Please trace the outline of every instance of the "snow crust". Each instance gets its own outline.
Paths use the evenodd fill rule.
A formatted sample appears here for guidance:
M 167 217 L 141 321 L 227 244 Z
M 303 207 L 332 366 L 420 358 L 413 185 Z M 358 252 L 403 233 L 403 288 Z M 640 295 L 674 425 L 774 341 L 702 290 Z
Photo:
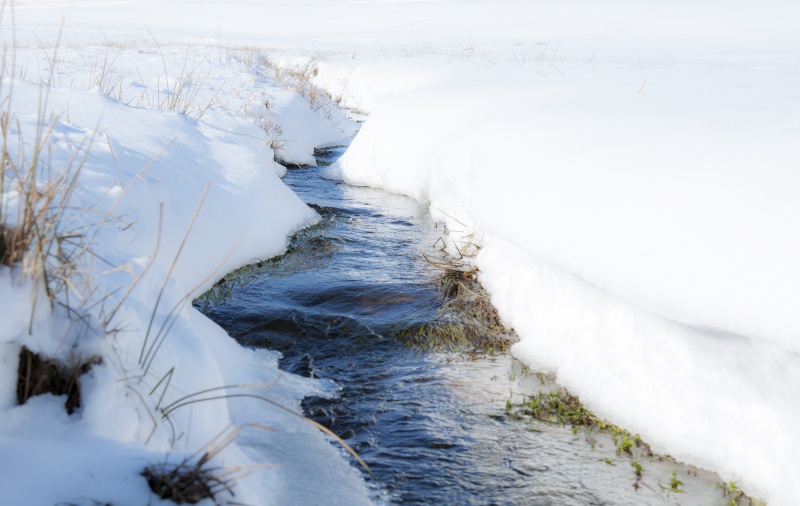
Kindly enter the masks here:
M 800 473 L 800 439 L 793 423 L 800 412 L 800 338 L 798 320 L 798 166 L 800 155 L 800 45 L 795 2 L 689 2 L 466 0 L 436 1 L 255 0 L 130 2 L 110 0 L 16 1 L 14 41 L 4 11 L 2 39 L 17 50 L 14 108 L 26 133 L 36 126 L 40 82 L 47 79 L 59 24 L 65 22 L 48 108 L 61 116 L 54 126 L 53 164 L 63 163 L 94 134 L 76 199 L 126 219 L 96 232 L 95 250 L 123 270 L 96 277 L 102 295 L 127 286 L 149 264 L 161 228 L 159 252 L 117 317 L 124 331 L 113 340 L 91 339 L 65 350 L 66 315 L 37 306 L 31 327 L 31 293 L 43 290 L 19 278 L 19 273 L 0 266 L 0 408 L 2 412 L 0 471 L 10 478 L 1 496 L 14 504 L 38 504 L 87 498 L 137 505 L 148 501 L 145 480 L 134 481 L 143 462 L 183 459 L 230 424 L 259 421 L 277 432 L 249 429 L 223 455 L 226 464 L 280 464 L 242 480 L 235 499 L 256 504 L 366 503 L 364 485 L 327 442 L 283 410 L 241 399 L 198 403 L 175 412 L 178 440 L 162 424 L 152 433 L 153 385 L 174 365 L 176 370 L 166 401 L 223 384 L 262 383 L 274 401 L 296 410 L 303 395 L 330 392 L 331 386 L 277 373 L 275 354 L 242 349 L 185 303 L 234 266 L 282 252 L 289 233 L 316 219 L 274 176 L 283 172 L 257 125 L 262 103 L 285 128 L 285 144 L 277 154 L 284 163 L 311 163 L 315 145 L 343 143 L 354 131 L 341 114 L 311 112 L 294 92 L 278 89 L 252 48 L 269 47 L 287 62 L 317 62 L 316 80 L 346 106 L 371 115 L 346 154 L 327 174 L 354 184 L 380 187 L 424 201 L 450 227 L 452 240 L 474 240 L 484 246 L 476 261 L 502 315 L 521 335 L 513 353 L 531 364 L 550 368 L 597 413 L 642 435 L 662 452 L 715 470 L 773 506 L 800 504 L 794 477 Z M 107 359 L 89 374 L 85 405 L 77 415 L 65 416 L 61 399 L 42 397 L 14 407 L 16 357 L 22 344 L 50 354 L 97 353 Z M 169 279 L 155 317 L 159 326 L 177 303 L 177 318 L 147 377 L 138 383 L 117 381 L 135 368 L 148 322 L 167 272 Z M 185 115 L 156 108 L 167 81 L 177 83 L 187 62 L 201 91 L 200 107 L 214 96 L 225 98 L 204 114 L 194 107 Z M 39 486 L 29 476 L 40 455 L 54 471 L 71 468 L 75 474 Z M 208 181 L 209 189 L 181 256 L 169 270 Z M 107 56 L 112 79 L 98 81 Z M 166 204 L 159 228 L 159 202 Z

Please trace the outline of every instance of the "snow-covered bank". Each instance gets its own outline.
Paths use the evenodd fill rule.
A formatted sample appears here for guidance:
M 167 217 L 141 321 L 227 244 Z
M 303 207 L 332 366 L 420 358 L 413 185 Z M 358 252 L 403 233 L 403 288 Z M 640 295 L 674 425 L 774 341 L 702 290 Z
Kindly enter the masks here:
M 800 55 L 786 52 L 800 46 L 795 32 L 779 23 L 748 28 L 776 40 L 775 50 L 742 48 L 736 34 L 727 34 L 728 50 L 721 50 L 722 40 L 701 40 L 691 49 L 677 44 L 668 60 L 661 53 L 665 40 L 643 38 L 635 60 L 611 46 L 601 57 L 553 49 L 526 58 L 501 53 L 461 59 L 443 53 L 360 63 L 333 59 L 321 66 L 319 79 L 347 105 L 372 114 L 347 152 L 328 175 L 355 184 L 380 187 L 425 201 L 456 231 L 474 235 L 485 246 L 476 261 L 500 311 L 522 336 L 513 352 L 530 363 L 555 369 L 561 382 L 580 395 L 597 412 L 636 431 L 662 451 L 715 470 L 773 504 L 796 504 L 800 496 L 792 481 L 800 470 L 800 439 L 793 421 L 800 411 L 800 322 L 797 318 L 800 242 L 792 231 L 800 228 L 800 205 L 795 195 L 800 183 L 797 164 L 800 159 Z M 745 23 L 747 12 L 736 8 L 719 13 Z M 666 35 L 667 19 L 650 27 Z M 781 3 L 782 18 L 797 12 Z
M 273 85 L 255 49 L 220 58 L 217 47 L 144 45 L 132 48 L 80 44 L 80 34 L 56 46 L 54 34 L 16 33 L 17 49 L 5 54 L 3 88 L 3 113 L 10 112 L 5 145 L 18 168 L 32 161 L 40 137 L 42 149 L 37 168 L 40 188 L 64 174 L 78 178 L 70 199 L 50 212 L 63 214 L 54 234 L 88 250 L 68 272 L 69 284 L 56 292 L 52 308 L 42 284 L 23 275 L 23 265 L 0 266 L 0 419 L 0 473 L 3 477 L 0 503 L 17 505 L 69 503 L 160 504 L 140 474 L 148 465 L 192 459 L 220 444 L 223 451 L 210 463 L 234 479 L 235 500 L 251 504 L 368 503 L 361 477 L 313 426 L 276 405 L 299 413 L 303 396 L 332 394 L 333 385 L 280 372 L 275 353 L 244 349 L 190 305 L 192 300 L 226 272 L 249 262 L 284 252 L 291 233 L 319 219 L 277 176 L 286 170 L 274 161 L 266 122 L 301 122 L 305 129 L 287 127 L 294 137 L 281 140 L 283 160 L 305 162 L 316 145 L 346 141 L 353 128 L 337 111 L 312 112 L 306 99 Z M 65 396 L 38 395 L 17 406 L 19 356 L 23 347 L 64 367 L 99 359 L 81 379 L 81 405 L 71 416 L 64 410 Z M 2 189 L 2 219 L 7 231 L 19 225 L 23 198 L 15 181 L 22 175 L 6 169 Z M 269 399 L 274 405 L 251 398 L 212 398 L 245 393 Z M 226 437 L 236 434 L 235 442 L 225 445 Z M 62 268 L 53 256 L 50 269 Z M 181 399 L 201 402 L 178 406 Z
M 792 309 L 800 304 L 800 296 L 789 281 L 800 279 L 800 268 L 794 260 L 800 252 L 800 240 L 785 231 L 800 227 L 800 214 L 793 190 L 800 182 L 794 163 L 800 156 L 800 103 L 794 100 L 800 73 L 743 69 L 695 69 L 688 78 L 684 69 L 656 69 L 644 73 L 639 70 L 587 69 L 563 63 L 560 69 L 568 75 L 543 77 L 526 68 L 465 68 L 450 74 L 455 83 L 426 85 L 383 100 L 340 163 L 341 174 L 350 182 L 380 186 L 432 202 L 446 212 L 471 219 L 484 231 L 500 234 L 542 260 L 572 272 L 647 309 L 682 322 L 753 335 L 795 352 L 800 350 L 797 334 L 800 322 Z M 355 89 L 364 84 L 354 77 Z

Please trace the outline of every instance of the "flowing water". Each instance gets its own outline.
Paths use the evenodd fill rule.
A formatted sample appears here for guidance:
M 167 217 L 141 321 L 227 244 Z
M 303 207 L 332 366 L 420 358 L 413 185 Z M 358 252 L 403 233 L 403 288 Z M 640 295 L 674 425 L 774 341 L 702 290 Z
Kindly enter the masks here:
M 419 326 L 436 318 L 437 291 L 418 252 L 430 250 L 445 230 L 433 222 L 425 206 L 404 197 L 321 179 L 317 168 L 291 169 L 284 180 L 305 201 L 315 205 L 324 219 L 321 224 L 300 235 L 286 256 L 245 273 L 247 283 L 220 285 L 225 302 L 208 305 L 204 311 L 244 345 L 278 350 L 284 355 L 280 367 L 296 374 L 333 379 L 341 388 L 341 395 L 334 399 L 309 398 L 304 401 L 305 414 L 332 429 L 354 447 L 376 475 L 376 482 L 367 477 L 377 503 L 404 504 L 517 504 L 521 505 L 650 504 L 726 504 L 712 474 L 658 458 L 649 459 L 637 448 L 633 456 L 617 455 L 610 436 L 507 415 L 507 401 L 522 402 L 524 396 L 551 387 L 548 380 L 528 371 L 508 355 L 474 357 L 456 353 L 422 353 L 393 338 L 401 330 Z M 674 470 L 681 481 L 680 492 L 668 491 Z M 341 151 L 333 150 L 320 155 L 321 164 L 334 159 Z M 635 457 L 645 468 L 638 480 L 632 463 Z

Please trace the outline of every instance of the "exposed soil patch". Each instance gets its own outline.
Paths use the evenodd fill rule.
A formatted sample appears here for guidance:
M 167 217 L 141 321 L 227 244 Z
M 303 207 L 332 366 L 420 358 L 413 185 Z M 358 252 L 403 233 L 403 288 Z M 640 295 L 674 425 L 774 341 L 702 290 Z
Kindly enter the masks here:
M 57 396 L 66 395 L 65 408 L 70 415 L 81 406 L 81 395 L 80 376 L 86 373 L 95 365 L 102 363 L 98 357 L 93 357 L 74 366 L 66 366 L 51 359 L 46 359 L 24 347 L 20 351 L 17 384 L 17 403 L 22 406 L 29 399 L 35 396 L 49 393 Z

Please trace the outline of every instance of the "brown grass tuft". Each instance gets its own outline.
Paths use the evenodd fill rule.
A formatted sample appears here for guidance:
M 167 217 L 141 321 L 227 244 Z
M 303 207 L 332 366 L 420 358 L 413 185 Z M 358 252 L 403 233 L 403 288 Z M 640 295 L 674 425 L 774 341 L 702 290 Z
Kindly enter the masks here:
M 147 480 L 149 486 L 153 493 L 162 499 L 170 500 L 177 504 L 195 504 L 206 499 L 214 500 L 216 495 L 224 491 L 234 495 L 231 480 L 227 480 L 217 473 L 219 469 L 208 467 L 207 464 L 211 457 L 206 453 L 194 463 L 190 463 L 190 459 L 185 459 L 178 464 L 163 463 L 149 466 L 141 473 Z
M 96 356 L 72 366 L 67 366 L 60 364 L 54 360 L 44 358 L 25 347 L 20 351 L 17 381 L 17 403 L 22 406 L 30 398 L 35 396 L 49 393 L 55 395 L 66 395 L 65 408 L 68 414 L 72 414 L 81 404 L 81 394 L 80 377 L 102 361 Z
M 440 305 L 436 321 L 418 328 L 405 329 L 397 337 L 418 349 L 457 349 L 480 353 L 505 352 L 515 339 L 514 334 L 504 327 L 497 311 L 490 301 L 489 295 L 478 281 L 478 268 L 470 264 L 464 259 L 459 259 L 448 256 L 434 257 L 423 254 L 424 258 L 432 268 L 432 276 L 438 285 Z
M 0 222 L 0 265 L 4 265 L 9 266 L 14 263 L 11 259 L 9 254 L 9 258 L 6 258 L 6 254 L 11 251 L 6 245 L 12 241 L 13 233 L 13 229 L 7 228 Z

